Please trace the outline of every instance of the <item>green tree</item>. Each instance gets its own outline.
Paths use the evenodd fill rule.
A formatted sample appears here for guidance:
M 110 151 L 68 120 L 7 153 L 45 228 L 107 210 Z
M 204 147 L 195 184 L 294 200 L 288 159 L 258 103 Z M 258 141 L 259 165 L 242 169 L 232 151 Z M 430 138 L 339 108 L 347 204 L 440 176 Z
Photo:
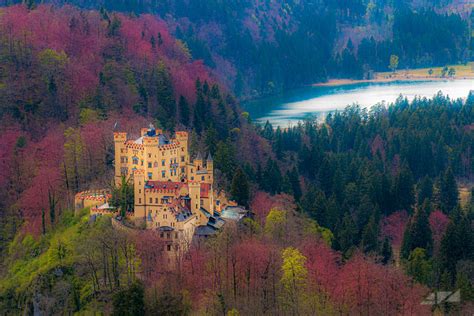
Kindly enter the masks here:
M 427 255 L 431 255 L 433 244 L 432 234 L 428 218 L 429 218 L 429 213 L 430 205 L 427 199 L 423 204 L 423 206 L 418 208 L 417 211 L 413 217 L 411 222 L 407 226 L 403 238 L 402 246 L 401 251 L 401 257 L 406 259 L 415 248 L 421 248 L 426 250 Z
M 451 211 L 458 205 L 459 195 L 457 184 L 452 170 L 450 166 L 445 172 L 440 181 L 440 191 L 439 195 L 440 205 L 441 210 L 446 214 L 450 214 Z
M 361 244 L 362 249 L 366 253 L 372 253 L 378 250 L 378 239 L 379 231 L 378 229 L 379 225 L 377 221 L 376 223 L 376 217 L 374 214 L 370 217 L 369 221 L 364 228 L 362 235 Z
M 292 170 L 287 172 L 287 175 L 291 189 L 292 192 L 296 202 L 298 202 L 302 196 L 302 192 L 298 172 L 295 166 Z
M 286 212 L 281 210 L 275 209 L 271 209 L 269 213 L 266 218 L 264 229 L 264 232 L 269 236 L 277 240 L 282 240 L 286 237 L 287 216 Z
M 180 120 L 183 125 L 188 126 L 189 126 L 190 122 L 190 110 L 189 105 L 185 97 L 181 95 L 179 101 Z
M 399 57 L 396 55 L 391 54 L 390 59 L 389 68 L 393 71 L 391 72 L 395 72 L 398 67 L 399 63 Z
M 191 304 L 189 296 L 186 292 L 182 293 L 174 294 L 167 290 L 165 291 L 158 296 L 156 292 L 151 301 L 147 306 L 146 310 L 147 314 L 152 315 L 157 315 L 170 316 L 179 315 L 183 316 L 185 315 L 189 315 L 191 311 Z
M 456 71 L 454 67 L 450 67 L 447 74 L 448 74 L 449 77 L 454 77 L 456 73 Z
M 120 209 L 120 213 L 122 217 L 126 217 L 126 212 L 132 211 L 134 206 L 134 190 L 133 186 L 128 178 L 127 180 L 125 176 L 121 176 L 121 182 L 120 186 L 114 186 L 112 190 L 112 197 L 110 201 L 110 205 L 116 208 Z
M 282 271 L 281 282 L 283 289 L 283 294 L 282 299 L 286 308 L 294 315 L 298 315 L 307 284 L 307 278 L 308 272 L 305 265 L 307 259 L 299 250 L 292 247 L 288 247 L 283 250 L 282 255 Z
M 165 129 L 173 130 L 175 125 L 176 111 L 176 101 L 174 97 L 174 92 L 171 77 L 168 70 L 166 66 L 163 62 L 160 62 L 156 69 L 156 96 L 159 107 L 157 113 L 154 113 L 155 117 Z
M 472 227 L 471 221 L 465 213 L 458 207 L 452 213 L 451 220 L 441 241 L 440 250 L 440 259 L 443 270 L 449 273 L 451 277 L 451 283 L 456 273 L 456 267 L 458 262 L 462 260 L 474 260 L 474 231 Z
M 380 254 L 382 258 L 382 263 L 384 264 L 388 264 L 392 261 L 393 257 L 393 252 L 392 247 L 390 241 L 386 236 L 382 245 L 382 250 L 381 248 Z
M 341 223 L 338 226 L 336 230 L 336 249 L 340 250 L 344 255 L 347 255 L 349 251 L 354 245 L 356 241 L 357 232 L 357 228 L 354 221 L 352 217 L 349 213 L 345 213 Z
M 249 203 L 250 194 L 248 178 L 244 171 L 240 168 L 238 168 L 232 180 L 231 191 L 230 191 L 232 199 L 234 199 L 238 204 L 243 206 L 248 207 Z
M 407 274 L 413 277 L 415 281 L 424 284 L 429 284 L 430 278 L 432 271 L 432 265 L 431 261 L 428 257 L 425 249 L 421 248 L 416 248 L 412 251 L 411 251 L 407 261 L 405 267 Z
M 133 282 L 129 288 L 122 289 L 115 293 L 113 297 L 113 310 L 112 315 L 117 316 L 128 316 L 143 315 L 145 312 L 144 305 L 144 289 L 142 284 L 137 282 Z
M 431 201 L 431 200 L 433 196 L 433 182 L 430 177 L 426 176 L 418 183 L 417 188 L 417 200 L 419 205 L 420 205 L 427 199 Z

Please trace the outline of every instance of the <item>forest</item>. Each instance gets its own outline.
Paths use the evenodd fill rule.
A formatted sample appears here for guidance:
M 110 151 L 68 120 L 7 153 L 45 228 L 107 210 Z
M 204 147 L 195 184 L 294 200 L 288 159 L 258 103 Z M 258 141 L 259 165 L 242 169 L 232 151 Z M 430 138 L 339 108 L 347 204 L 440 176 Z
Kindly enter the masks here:
M 170 25 L 169 16 L 117 13 L 111 9 L 126 11 L 127 7 L 84 10 L 70 5 L 56 6 L 30 2 L 0 8 L 0 310 L 7 314 L 89 314 L 95 311 L 116 315 L 183 315 L 196 314 L 229 315 L 265 314 L 278 315 L 430 315 L 434 309 L 447 313 L 472 313 L 474 306 L 474 193 L 463 198 L 457 189 L 472 183 L 474 175 L 474 92 L 456 101 L 440 93 L 431 98 L 409 101 L 401 97 L 392 105 L 379 104 L 368 110 L 354 105 L 333 113 L 320 122 L 303 122 L 286 129 L 253 124 L 251 117 L 240 108 L 234 86 L 228 85 L 207 58 L 195 55 L 195 49 L 186 32 Z M 91 221 L 87 209 L 74 213 L 73 196 L 80 190 L 113 186 L 113 126 L 131 132 L 152 123 L 171 132 L 183 128 L 191 133 L 191 153 L 203 148 L 214 157 L 216 185 L 254 213 L 239 224 L 227 226 L 217 237 L 193 244 L 188 253 L 177 261 L 173 269 L 166 268 L 159 238 L 150 231 L 114 230 L 109 217 Z M 226 36 L 235 36 L 235 46 L 248 47 L 237 68 L 244 73 L 251 63 L 264 69 L 266 61 L 277 69 L 241 77 L 244 84 L 260 90 L 251 77 L 266 85 L 270 80 L 283 87 L 322 80 L 339 66 L 323 58 L 334 59 L 335 38 L 327 48 L 300 40 L 308 31 L 327 45 L 340 23 L 356 23 L 365 12 L 355 1 L 345 1 L 351 10 L 317 10 L 322 19 L 290 34 L 273 33 L 275 42 L 260 42 L 269 52 L 265 55 L 258 53 L 238 40 L 239 36 L 225 30 Z M 432 9 L 416 12 L 400 8 L 395 14 L 393 40 L 361 42 L 357 55 L 349 40 L 341 58 L 352 58 L 347 67 L 372 62 L 371 67 L 386 67 L 389 57 L 369 58 L 385 45 L 391 46 L 408 66 L 457 62 L 466 57 L 468 23 L 457 14 L 444 14 Z M 248 2 L 215 2 L 217 12 L 197 3 L 194 13 L 210 12 L 205 18 L 228 20 L 222 13 L 237 14 Z M 461 289 L 461 304 L 421 305 L 429 293 L 438 290 L 449 291 Z M 274 53 L 275 45 L 282 43 L 312 57 L 316 71 L 298 62 L 306 58 L 287 52 Z M 426 25 L 426 33 L 418 33 L 416 48 L 410 42 L 409 23 Z M 155 6 L 164 12 L 184 12 L 178 1 Z M 307 8 L 291 7 L 303 20 Z M 245 59 L 246 53 L 254 53 L 263 60 Z M 369 52 L 364 63 L 361 50 L 364 45 Z M 140 13 L 151 11 L 143 0 Z M 190 34 L 194 34 L 193 18 L 189 17 Z M 281 82 L 297 72 L 291 83 Z M 302 51 L 297 45 L 316 45 Z M 447 38 L 433 44 L 432 37 Z M 79 5 L 92 6 L 97 2 L 84 2 Z M 315 48 L 321 55 L 309 53 Z
M 472 58 L 472 33 L 474 16 L 468 7 L 457 6 L 457 0 L 427 1 L 350 0 L 340 1 L 327 0 L 313 1 L 263 1 L 241 0 L 223 1 L 219 0 L 205 1 L 169 0 L 165 1 L 135 0 L 119 1 L 47 0 L 58 5 L 71 4 L 97 10 L 104 8 L 108 10 L 136 14 L 148 13 L 160 15 L 167 24 L 173 35 L 185 43 L 194 59 L 202 60 L 220 80 L 238 96 L 244 98 L 276 93 L 304 85 L 325 81 L 330 78 L 347 78 L 362 79 L 370 76 L 373 71 L 388 71 L 390 55 L 397 55 L 400 59 L 399 68 L 431 67 L 468 62 Z M 7 5 L 21 0 L 2 0 Z

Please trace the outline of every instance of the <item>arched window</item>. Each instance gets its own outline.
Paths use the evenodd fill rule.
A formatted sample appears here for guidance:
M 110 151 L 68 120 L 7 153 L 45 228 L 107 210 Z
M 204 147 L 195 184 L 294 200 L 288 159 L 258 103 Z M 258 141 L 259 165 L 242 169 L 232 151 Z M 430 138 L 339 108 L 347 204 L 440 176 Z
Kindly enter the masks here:
M 138 157 L 134 156 L 135 157 L 132 157 L 133 164 L 138 165 L 139 161 Z

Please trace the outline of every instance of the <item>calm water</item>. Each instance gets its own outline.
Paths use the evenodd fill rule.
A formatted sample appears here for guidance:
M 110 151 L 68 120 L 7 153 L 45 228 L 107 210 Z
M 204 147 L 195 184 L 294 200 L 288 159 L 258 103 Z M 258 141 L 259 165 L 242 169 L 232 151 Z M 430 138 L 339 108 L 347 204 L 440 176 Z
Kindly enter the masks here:
M 308 87 L 291 91 L 281 95 L 250 101 L 243 104 L 244 108 L 249 112 L 253 120 L 259 122 L 264 122 L 268 120 L 275 126 L 287 126 L 296 123 L 301 120 L 314 117 L 320 117 L 331 111 L 344 109 L 348 105 L 356 103 L 364 107 L 369 107 L 382 102 L 388 104 L 394 102 L 401 94 L 411 100 L 416 96 L 430 98 L 439 91 L 451 98 L 466 98 L 470 90 L 474 90 L 474 80 L 453 80 L 449 81 L 423 82 L 365 83 L 332 87 Z

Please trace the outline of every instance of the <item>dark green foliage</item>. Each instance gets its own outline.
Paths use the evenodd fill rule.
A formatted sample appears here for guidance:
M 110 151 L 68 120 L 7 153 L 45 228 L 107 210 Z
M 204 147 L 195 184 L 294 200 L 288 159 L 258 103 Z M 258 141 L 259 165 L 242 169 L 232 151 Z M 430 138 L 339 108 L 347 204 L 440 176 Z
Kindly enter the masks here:
M 345 255 L 354 245 L 356 239 L 357 229 L 353 220 L 350 214 L 346 213 L 343 218 L 341 223 L 336 231 L 336 243 L 335 248 L 339 250 Z
M 410 170 L 407 166 L 403 166 L 395 180 L 394 187 L 393 192 L 394 190 L 394 198 L 396 202 L 395 208 L 401 210 L 405 210 L 410 213 L 412 210 L 415 203 L 414 187 L 413 178 L 412 174 Z
M 160 63 L 155 71 L 156 71 L 156 95 L 158 106 L 157 110 L 155 111 L 154 115 L 160 122 L 163 127 L 168 130 L 174 130 L 176 111 L 176 102 L 174 96 L 173 88 L 170 75 L 164 63 Z
M 134 194 L 133 185 L 131 184 L 129 178 L 128 180 L 122 175 L 121 183 L 119 187 L 114 187 L 112 191 L 112 197 L 109 202 L 111 206 L 115 207 L 120 209 L 121 216 L 125 216 L 126 212 L 133 211 L 134 203 Z
M 428 219 L 430 211 L 430 203 L 426 200 L 423 204 L 423 206 L 418 208 L 412 219 L 410 223 L 408 223 L 403 237 L 403 241 L 401 251 L 401 257 L 407 259 L 412 251 L 417 248 L 421 248 L 425 250 L 427 256 L 431 256 L 433 245 L 432 233 Z
M 248 207 L 249 203 L 250 194 L 249 189 L 249 184 L 247 176 L 244 171 L 240 168 L 238 168 L 232 180 L 231 191 L 230 191 L 232 199 L 234 199 L 238 204 L 243 206 Z
M 190 110 L 189 105 L 185 97 L 184 96 L 180 96 L 179 102 L 180 120 L 180 121 L 183 125 L 188 126 L 190 122 Z
M 174 294 L 168 291 L 165 291 L 158 296 L 155 292 L 154 299 L 146 309 L 147 314 L 152 315 L 175 316 L 183 316 L 188 315 L 191 311 L 191 305 L 184 295 L 180 294 Z
M 458 189 L 457 185 L 452 169 L 448 168 L 442 177 L 440 181 L 440 207 L 442 211 L 446 214 L 450 214 L 451 211 L 457 206 L 459 197 Z
M 377 251 L 378 249 L 379 244 L 378 239 L 379 229 L 379 224 L 376 220 L 376 216 L 372 215 L 369 220 L 363 231 L 361 241 L 361 249 L 366 253 L 373 253 Z
M 276 161 L 270 158 L 269 158 L 263 171 L 261 187 L 264 190 L 272 194 L 276 194 L 281 192 L 281 187 L 283 178 L 282 177 L 280 169 Z
M 391 244 L 389 239 L 386 237 L 383 242 L 382 247 L 380 251 L 381 260 L 383 264 L 388 264 L 392 262 L 393 258 L 393 252 Z
M 144 289 L 142 284 L 138 282 L 135 282 L 125 289 L 122 289 L 115 293 L 113 299 L 113 310 L 112 315 L 117 316 L 127 316 L 144 315 L 145 311 L 144 305 Z
M 417 200 L 418 204 L 422 203 L 427 199 L 431 201 L 433 196 L 433 182 L 430 177 L 426 176 L 420 180 L 417 186 Z
M 472 222 L 459 208 L 455 208 L 451 217 L 451 221 L 441 242 L 440 253 L 440 258 L 443 270 L 450 274 L 450 283 L 452 284 L 456 275 L 456 266 L 459 261 L 464 260 L 474 260 L 474 231 L 472 228 Z
M 295 166 L 292 170 L 287 172 L 287 177 L 290 185 L 291 191 L 294 197 L 297 202 L 299 201 L 302 195 L 302 193 L 299 176 L 299 175 L 297 170 Z

